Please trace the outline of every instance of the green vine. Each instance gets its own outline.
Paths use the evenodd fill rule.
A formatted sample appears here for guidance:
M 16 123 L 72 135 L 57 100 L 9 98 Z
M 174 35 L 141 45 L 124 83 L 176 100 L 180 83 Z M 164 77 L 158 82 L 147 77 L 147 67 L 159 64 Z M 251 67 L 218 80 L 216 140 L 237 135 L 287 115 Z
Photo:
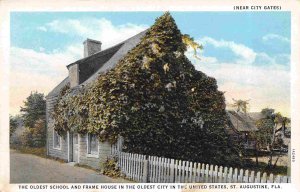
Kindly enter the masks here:
M 203 46 L 196 42 L 195 42 L 193 38 L 186 34 L 182 35 L 182 40 L 185 45 L 192 48 L 194 52 L 194 57 L 200 60 L 200 59 L 197 55 L 197 49 L 202 50 L 203 48 Z
M 55 128 L 59 133 L 70 130 L 82 133 L 93 133 L 99 136 L 100 141 L 108 141 L 114 144 L 117 140 L 119 134 L 125 138 L 124 150 L 129 152 L 192 160 L 199 160 L 212 163 L 227 162 L 239 163 L 238 154 L 235 146 L 231 144 L 225 130 L 227 120 L 224 97 L 223 93 L 217 90 L 216 80 L 195 69 L 191 63 L 184 54 L 188 46 L 183 41 L 183 37 L 170 13 L 166 13 L 157 19 L 155 23 L 146 33 L 138 45 L 134 48 L 112 69 L 105 74 L 99 76 L 97 80 L 80 90 L 74 90 L 67 88 L 62 89 L 57 103 L 54 108 L 53 116 L 55 121 Z M 189 38 L 189 44 L 193 40 Z

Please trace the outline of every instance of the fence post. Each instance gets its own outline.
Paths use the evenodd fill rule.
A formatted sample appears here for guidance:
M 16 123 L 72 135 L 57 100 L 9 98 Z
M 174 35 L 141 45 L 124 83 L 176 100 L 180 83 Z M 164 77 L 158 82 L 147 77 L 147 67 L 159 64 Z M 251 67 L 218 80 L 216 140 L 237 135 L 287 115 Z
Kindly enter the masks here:
M 281 176 L 279 175 L 278 174 L 275 178 L 274 184 L 275 183 L 281 183 Z
M 175 182 L 174 171 L 175 168 L 174 159 L 171 159 L 170 170 L 170 178 L 169 182 L 172 183 L 174 183 Z
M 257 175 L 255 179 L 255 183 L 261 183 L 260 177 L 261 173 L 259 172 L 257 172 Z
M 219 171 L 217 171 L 217 181 L 215 182 L 222 183 L 223 179 L 223 168 L 221 165 L 219 168 Z
M 145 161 L 144 159 L 143 173 L 143 182 L 145 183 L 149 182 L 147 181 L 148 177 L 148 158 L 146 157 Z
M 266 183 L 267 181 L 267 173 L 265 172 L 264 171 L 263 176 L 261 180 L 261 183 Z
M 255 183 L 255 172 L 253 171 L 251 171 L 251 175 L 249 179 L 249 183 Z
M 267 183 L 273 183 L 274 181 L 274 175 L 272 174 L 271 173 L 268 180 L 267 178 Z

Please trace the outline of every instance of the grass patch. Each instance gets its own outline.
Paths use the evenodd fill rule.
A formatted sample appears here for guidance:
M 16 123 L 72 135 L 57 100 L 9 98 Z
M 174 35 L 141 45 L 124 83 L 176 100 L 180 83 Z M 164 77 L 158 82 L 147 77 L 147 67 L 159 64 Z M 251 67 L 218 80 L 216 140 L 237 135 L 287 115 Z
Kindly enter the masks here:
M 45 147 L 37 148 L 25 147 L 21 147 L 11 146 L 11 148 L 16 150 L 20 152 L 20 153 L 31 154 L 46 158 L 47 157 L 46 153 L 46 149 Z
M 287 166 L 278 166 L 278 165 L 274 168 L 268 169 L 267 167 L 267 163 L 261 162 L 258 163 L 258 167 L 255 162 L 250 159 L 245 159 L 244 163 L 242 168 L 245 170 L 247 169 L 252 171 L 252 170 L 256 172 L 260 171 L 261 172 L 266 172 L 268 174 L 272 174 L 270 173 L 277 175 L 287 175 Z
M 258 151 L 258 165 L 256 165 L 255 158 L 256 158 L 256 154 L 255 150 L 248 150 L 244 152 L 244 162 L 241 168 L 242 168 L 245 170 L 247 169 L 252 171 L 252 170 L 256 172 L 260 171 L 261 172 L 265 172 L 268 174 L 283 175 L 287 175 L 287 166 L 285 163 L 278 166 L 279 162 L 277 164 L 275 167 L 276 168 L 268 168 L 268 160 L 270 153 L 270 151 Z M 273 152 L 273 159 L 272 163 L 274 163 L 276 158 L 280 155 L 279 160 L 281 160 L 285 158 L 287 158 L 287 154 L 283 153 L 275 152 Z
M 10 146 L 10 148 L 15 150 L 21 153 L 26 154 L 30 154 L 35 155 L 40 157 L 54 160 L 62 163 L 66 163 L 66 160 L 61 159 L 57 157 L 47 156 L 47 151 L 45 147 L 37 148 L 26 147 L 20 146 Z

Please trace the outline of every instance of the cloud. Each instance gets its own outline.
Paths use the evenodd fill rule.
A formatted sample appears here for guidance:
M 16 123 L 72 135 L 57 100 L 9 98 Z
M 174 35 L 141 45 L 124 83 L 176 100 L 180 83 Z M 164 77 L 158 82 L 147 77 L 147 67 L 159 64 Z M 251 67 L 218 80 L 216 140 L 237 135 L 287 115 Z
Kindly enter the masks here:
M 250 99 L 250 111 L 259 111 L 266 107 L 270 107 L 282 112 L 284 114 L 290 116 L 290 71 L 288 66 L 277 64 L 275 59 L 272 60 L 270 65 L 259 65 L 243 64 L 232 62 L 227 63 L 219 62 L 217 58 L 201 56 L 201 60 L 194 59 L 191 53 L 186 54 L 195 66 L 197 70 L 201 71 L 212 77 L 216 78 L 220 90 L 225 92 L 225 96 L 227 103 L 231 103 L 231 98 L 240 99 Z M 265 57 L 266 60 L 271 58 L 266 54 L 259 53 L 257 57 Z
M 45 32 L 47 32 L 47 28 L 43 26 L 39 26 L 38 28 L 37 26 L 37 30 Z
M 15 47 L 11 47 L 10 53 L 11 59 L 11 68 L 12 72 L 18 71 L 23 72 L 43 74 L 53 74 L 60 75 L 65 74 L 66 70 L 65 66 L 76 60 L 80 58 L 80 55 L 71 47 L 67 48 L 65 52 L 49 53 L 41 52 L 30 49 L 27 49 Z
M 239 44 L 232 41 L 218 40 L 216 40 L 210 37 L 205 37 L 203 38 L 198 40 L 198 42 L 204 45 L 208 44 L 212 45 L 217 48 L 227 48 L 231 50 L 239 59 L 237 61 L 238 63 L 242 63 L 246 64 L 249 63 L 253 63 L 256 57 L 256 53 L 250 48 L 242 44 Z
M 115 25 L 110 21 L 104 18 L 99 19 L 91 18 L 87 18 L 83 19 L 78 19 L 54 20 L 40 27 L 46 28 L 49 31 L 60 33 L 67 35 L 73 36 L 77 36 L 85 38 L 89 38 L 98 40 L 102 41 L 103 48 L 106 48 L 125 40 L 130 37 L 150 27 L 146 25 L 138 25 L 130 23 L 119 25 Z
M 268 65 L 275 64 L 275 62 L 274 58 L 270 57 L 268 54 L 264 53 L 257 53 L 255 60 L 256 61 L 252 62 L 258 65 L 262 64 L 263 65 Z
M 286 64 L 290 64 L 290 54 L 279 54 L 275 56 L 274 59 L 276 63 L 285 65 Z
M 80 58 L 76 49 L 77 47 L 70 46 L 63 52 L 46 53 L 44 52 L 35 51 L 31 49 L 26 49 L 15 47 L 11 47 L 10 54 L 11 61 L 10 74 L 10 113 L 15 114 L 19 113 L 19 107 L 23 105 L 23 102 L 29 95 L 32 91 L 36 91 L 47 94 L 50 91 L 61 81 L 67 76 L 68 72 L 65 66 L 70 63 Z
M 231 61 L 223 62 L 217 57 L 206 56 L 204 52 L 200 52 L 201 60 L 197 60 L 193 55 L 193 50 L 189 48 L 186 54 L 194 64 L 196 68 L 217 79 L 220 91 L 225 91 L 226 100 L 230 102 L 231 98 L 242 99 L 250 99 L 251 111 L 259 111 L 265 107 L 272 107 L 279 110 L 285 114 L 290 114 L 290 76 L 289 69 L 290 55 L 286 54 L 278 54 L 272 57 L 265 53 L 261 52 L 256 52 L 252 49 L 242 44 L 231 41 L 221 40 L 217 40 L 210 37 L 205 37 L 196 41 L 205 45 L 211 45 L 216 48 L 226 49 L 232 52 L 235 57 Z M 82 57 L 83 49 L 82 42 L 74 42 L 74 44 L 66 46 L 63 50 L 59 48 L 50 52 L 40 52 L 29 49 L 25 49 L 14 47 L 11 48 L 11 59 L 12 65 L 11 70 L 12 74 L 11 79 L 11 108 L 15 110 L 30 93 L 30 91 L 35 90 L 42 92 L 47 93 L 57 85 L 67 74 L 66 65 Z M 125 40 L 134 35 L 148 28 L 148 26 L 128 23 L 123 25 L 114 25 L 108 20 L 104 18 L 100 19 L 78 19 L 54 20 L 38 28 L 43 31 L 59 33 L 66 35 L 94 39 L 102 41 L 103 49 Z M 265 36 L 265 41 L 280 37 L 273 35 Z
M 282 70 L 280 66 L 278 68 L 275 66 L 260 67 L 256 66 L 245 67 L 245 66 L 230 65 L 226 64 L 228 65 L 221 66 L 213 72 L 215 76 L 219 81 L 219 86 L 220 90 L 225 91 L 225 95 L 227 103 L 231 103 L 231 98 L 242 99 L 250 99 L 250 111 L 259 111 L 266 107 L 270 107 L 282 112 L 286 115 L 290 115 L 290 72 L 286 70 Z M 207 69 L 206 69 L 208 73 L 213 73 Z
M 20 109 L 20 106 L 23 106 L 23 101 L 29 96 L 31 92 L 38 91 L 38 92 L 46 94 L 52 89 L 61 81 L 63 80 L 63 75 L 57 75 L 53 74 L 53 75 L 40 74 L 33 72 L 33 73 L 18 71 L 11 71 L 10 78 L 10 91 L 9 95 L 10 103 L 10 114 L 18 114 Z
M 263 52 L 256 52 L 252 49 L 244 45 L 230 41 L 220 40 L 216 40 L 210 37 L 205 37 L 197 40 L 197 42 L 206 45 L 211 45 L 216 48 L 227 49 L 231 51 L 239 59 L 232 59 L 228 62 L 224 62 L 216 57 L 207 57 L 205 54 L 205 50 L 199 53 L 201 60 L 196 59 L 193 55 L 193 50 L 189 48 L 185 55 L 187 56 L 195 66 L 197 70 L 201 71 L 212 77 L 216 78 L 220 90 L 225 92 L 225 96 L 227 103 L 232 103 L 232 98 L 239 99 L 250 99 L 250 111 L 259 111 L 266 107 L 270 107 L 282 112 L 284 114 L 290 116 L 290 54 L 278 54 L 271 56 Z
M 11 47 L 10 52 L 11 63 L 10 72 L 10 112 L 14 114 L 19 113 L 19 108 L 31 91 L 38 91 L 46 94 L 50 91 L 62 80 L 66 77 L 68 73 L 65 66 L 83 57 L 83 47 L 82 42 L 74 42 L 73 44 L 67 45 L 63 48 L 58 48 L 50 51 L 45 47 L 40 47 L 38 51 L 31 49 L 26 49 L 18 47 Z M 64 35 L 78 36 L 84 38 L 90 38 L 102 41 L 103 49 L 107 48 L 127 39 L 148 28 L 146 25 L 137 25 L 129 23 L 122 25 L 113 25 L 112 22 L 104 18 L 101 19 L 87 18 L 78 20 L 77 19 L 55 20 L 38 27 L 37 30 L 49 33 L 50 32 L 60 33 Z
M 268 34 L 264 36 L 263 35 L 262 39 L 264 42 L 276 40 L 279 41 L 286 43 L 290 43 L 290 39 L 286 37 L 275 34 Z

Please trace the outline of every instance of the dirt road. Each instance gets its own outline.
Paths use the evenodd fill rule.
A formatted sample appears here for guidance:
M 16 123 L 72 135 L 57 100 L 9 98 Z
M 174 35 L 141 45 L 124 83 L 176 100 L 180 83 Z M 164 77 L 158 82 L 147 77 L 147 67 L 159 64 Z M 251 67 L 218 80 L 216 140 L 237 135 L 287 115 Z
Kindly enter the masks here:
M 92 170 L 87 169 L 79 167 L 72 166 L 65 163 L 61 163 L 55 160 L 47 159 L 32 155 L 28 154 L 21 154 L 14 150 L 11 150 L 10 159 L 10 183 L 119 183 L 128 182 L 127 180 L 121 179 L 114 179 L 100 174 Z

